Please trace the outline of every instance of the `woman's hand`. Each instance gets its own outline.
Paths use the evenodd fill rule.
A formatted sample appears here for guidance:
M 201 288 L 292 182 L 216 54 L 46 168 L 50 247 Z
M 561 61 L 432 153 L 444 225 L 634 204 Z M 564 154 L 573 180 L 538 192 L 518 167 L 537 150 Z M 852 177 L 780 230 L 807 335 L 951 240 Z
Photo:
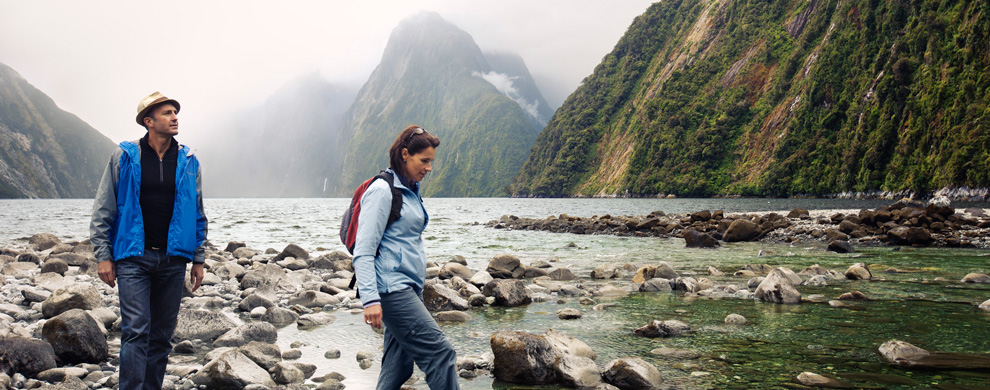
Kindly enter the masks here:
M 381 305 L 372 305 L 364 309 L 364 317 L 365 323 L 377 329 L 381 329 L 383 325 L 382 322 L 382 310 Z

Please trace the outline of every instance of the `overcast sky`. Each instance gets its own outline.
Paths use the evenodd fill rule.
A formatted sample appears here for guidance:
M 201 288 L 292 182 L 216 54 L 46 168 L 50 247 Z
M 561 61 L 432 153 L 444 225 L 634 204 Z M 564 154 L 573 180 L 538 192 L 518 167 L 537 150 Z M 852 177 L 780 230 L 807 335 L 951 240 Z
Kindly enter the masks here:
M 191 131 L 203 131 L 213 122 L 261 103 L 287 81 L 315 72 L 332 82 L 359 88 L 378 64 L 391 31 L 403 19 L 421 11 L 434 11 L 472 36 L 483 51 L 509 51 L 521 55 L 549 103 L 559 105 L 611 50 L 635 17 L 645 12 L 651 0 L 509 0 L 487 1 L 442 0 L 390 1 L 161 1 L 0 0 L 0 59 L 67 111 L 72 112 L 116 142 L 144 134 L 134 121 L 137 103 L 144 96 L 157 90 L 181 102 L 180 139 Z

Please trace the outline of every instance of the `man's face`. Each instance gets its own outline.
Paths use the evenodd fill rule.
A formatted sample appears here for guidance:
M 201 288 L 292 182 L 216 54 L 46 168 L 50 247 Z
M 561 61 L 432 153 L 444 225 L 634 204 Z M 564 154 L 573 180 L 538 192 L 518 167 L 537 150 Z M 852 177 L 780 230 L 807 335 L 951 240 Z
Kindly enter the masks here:
M 144 119 L 146 125 L 148 129 L 149 133 L 154 133 L 162 137 L 168 137 L 178 135 L 178 128 L 177 109 L 170 103 L 165 103 L 156 107 L 152 110 L 152 114 Z

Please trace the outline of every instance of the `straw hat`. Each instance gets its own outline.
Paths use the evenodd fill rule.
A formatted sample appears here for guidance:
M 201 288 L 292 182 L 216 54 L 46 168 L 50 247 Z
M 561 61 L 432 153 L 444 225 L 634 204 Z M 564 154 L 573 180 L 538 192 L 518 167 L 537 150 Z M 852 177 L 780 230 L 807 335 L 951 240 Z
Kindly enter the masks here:
M 176 100 L 168 98 L 157 91 L 140 100 L 137 110 L 136 122 L 141 126 L 144 127 L 143 119 L 147 114 L 147 112 L 159 104 L 168 102 L 174 105 L 176 109 L 176 113 L 178 113 L 180 109 L 180 104 Z

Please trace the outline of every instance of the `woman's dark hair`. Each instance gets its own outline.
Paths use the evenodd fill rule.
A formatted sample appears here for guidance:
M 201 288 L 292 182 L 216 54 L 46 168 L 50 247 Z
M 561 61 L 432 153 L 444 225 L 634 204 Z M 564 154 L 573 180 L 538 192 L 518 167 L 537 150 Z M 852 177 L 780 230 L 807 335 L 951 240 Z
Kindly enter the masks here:
M 423 128 L 417 125 L 413 125 L 404 129 L 396 138 L 389 150 L 390 164 L 390 168 L 396 172 L 405 175 L 402 154 L 402 149 L 407 149 L 410 155 L 415 155 L 430 147 L 437 148 L 441 142 L 437 137 L 430 134 Z

